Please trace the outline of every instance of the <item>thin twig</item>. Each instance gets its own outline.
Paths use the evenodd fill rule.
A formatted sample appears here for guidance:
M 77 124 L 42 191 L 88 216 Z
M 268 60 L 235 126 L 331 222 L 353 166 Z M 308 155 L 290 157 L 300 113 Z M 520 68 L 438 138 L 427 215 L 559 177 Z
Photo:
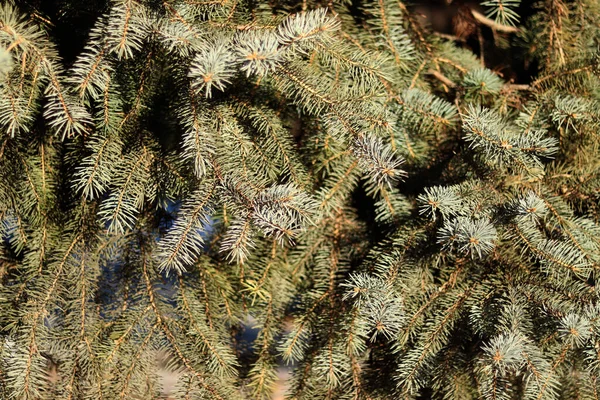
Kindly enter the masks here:
M 440 72 L 429 68 L 428 73 L 429 74 L 433 76 L 447 86 L 451 88 L 455 88 L 457 86 L 456 83 L 455 83 Z
M 494 30 L 501 32 L 508 33 L 515 33 L 521 31 L 516 27 L 499 24 L 492 20 L 486 17 L 482 14 L 475 10 L 471 10 L 473 17 L 480 23 L 489 27 Z

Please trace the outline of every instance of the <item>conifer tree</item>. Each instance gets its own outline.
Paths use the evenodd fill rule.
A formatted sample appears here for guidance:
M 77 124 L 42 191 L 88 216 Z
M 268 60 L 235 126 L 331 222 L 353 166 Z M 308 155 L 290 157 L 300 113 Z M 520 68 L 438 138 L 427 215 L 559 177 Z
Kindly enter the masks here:
M 270 399 L 282 364 L 291 366 L 287 399 L 599 399 L 600 393 L 600 213 L 600 2 L 596 0 L 498 0 L 445 5 L 456 12 L 453 33 L 435 31 L 420 15 L 417 5 L 395 0 L 318 1 L 156 0 L 3 0 L 0 11 L 0 399 Z M 175 377 L 174 388 L 166 387 L 165 374 Z

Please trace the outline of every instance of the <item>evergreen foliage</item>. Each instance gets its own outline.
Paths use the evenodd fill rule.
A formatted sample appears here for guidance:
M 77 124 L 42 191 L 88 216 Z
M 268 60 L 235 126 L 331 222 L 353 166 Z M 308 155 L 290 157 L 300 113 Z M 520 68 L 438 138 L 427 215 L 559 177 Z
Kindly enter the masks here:
M 397 0 L 318 1 L 170 0 L 27 1 L 5 0 L 0 8 L 0 397 L 7 399 L 251 399 L 270 399 L 281 363 L 292 364 L 287 399 L 599 399 L 600 384 L 600 205 L 600 3 L 596 0 L 484 1 L 457 24 L 456 36 L 437 33 L 420 19 L 414 7 Z M 177 378 L 173 389 L 165 385 L 165 374 Z M 253 328 L 259 333 L 251 341 L 245 334 Z

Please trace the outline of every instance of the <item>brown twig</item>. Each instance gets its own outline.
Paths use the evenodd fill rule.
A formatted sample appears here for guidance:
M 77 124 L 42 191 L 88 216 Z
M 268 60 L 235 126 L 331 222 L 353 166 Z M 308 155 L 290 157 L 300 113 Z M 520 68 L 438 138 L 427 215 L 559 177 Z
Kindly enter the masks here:
M 429 68 L 428 73 L 429 74 L 433 76 L 445 85 L 451 88 L 455 88 L 457 86 L 456 83 L 455 83 L 440 72 Z
M 494 30 L 501 32 L 508 33 L 515 33 L 521 31 L 516 27 L 499 24 L 492 20 L 486 17 L 479 12 L 475 10 L 471 10 L 473 17 L 480 23 L 489 27 Z

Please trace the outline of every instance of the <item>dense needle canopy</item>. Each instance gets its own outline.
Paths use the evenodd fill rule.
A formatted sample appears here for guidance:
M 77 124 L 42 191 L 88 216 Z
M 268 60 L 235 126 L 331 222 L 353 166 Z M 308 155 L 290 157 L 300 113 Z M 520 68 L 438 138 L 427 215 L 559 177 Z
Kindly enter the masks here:
M 398 0 L 283 1 L 221 0 L 4 0 L 0 5 L 0 397 L 4 399 L 270 399 L 279 384 L 284 384 L 288 399 L 504 399 L 598 399 L 600 367 L 600 220 L 600 1 L 588 0 L 403 2 Z M 451 26 L 430 25 L 439 11 Z M 284 365 L 291 374 L 280 383 Z

